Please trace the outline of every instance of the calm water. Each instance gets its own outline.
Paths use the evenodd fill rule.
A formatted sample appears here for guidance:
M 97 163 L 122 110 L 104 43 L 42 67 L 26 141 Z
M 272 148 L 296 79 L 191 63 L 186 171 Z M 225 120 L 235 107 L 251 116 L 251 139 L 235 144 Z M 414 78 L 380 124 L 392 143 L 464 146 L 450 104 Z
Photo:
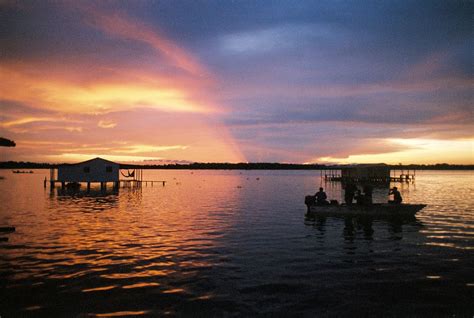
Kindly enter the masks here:
M 170 316 L 303 316 L 470 316 L 474 315 L 474 172 L 435 171 L 418 173 L 415 184 L 398 185 L 406 202 L 429 204 L 414 220 L 404 222 L 335 218 L 305 220 L 304 195 L 315 192 L 320 184 L 318 171 L 145 171 L 145 179 L 168 180 L 167 185 L 120 190 L 118 194 L 101 195 L 98 188 L 89 195 L 68 195 L 44 189 L 42 180 L 50 171 L 38 170 L 32 175 L 13 174 L 8 169 L 0 172 L 6 178 L 0 181 L 0 226 L 13 225 L 17 232 L 0 235 L 9 241 L 0 242 L 0 314 L 1 318 L 25 316 L 72 317 L 131 315 Z M 341 199 L 340 184 L 324 184 L 330 198 Z M 375 200 L 385 201 L 388 189 L 376 189 Z

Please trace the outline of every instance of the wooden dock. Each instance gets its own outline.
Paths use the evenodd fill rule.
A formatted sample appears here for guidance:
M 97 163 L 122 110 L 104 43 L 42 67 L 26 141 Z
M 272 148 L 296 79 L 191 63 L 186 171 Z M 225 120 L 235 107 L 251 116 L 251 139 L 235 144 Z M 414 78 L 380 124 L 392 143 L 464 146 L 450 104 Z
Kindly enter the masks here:
M 327 175 L 323 177 L 325 181 L 329 181 L 350 182 L 348 181 L 355 182 L 369 182 L 382 183 L 387 182 L 385 183 L 394 182 L 413 182 L 415 181 L 415 177 L 410 175 L 401 175 L 396 177 L 382 178 L 351 178 L 343 177 L 339 175 Z
M 44 182 L 44 188 L 46 188 L 49 182 L 51 192 L 56 188 L 56 184 L 59 184 L 61 189 L 79 190 L 82 184 L 86 184 L 86 189 L 89 193 L 92 184 L 99 184 L 102 191 L 107 191 L 107 185 L 110 183 L 113 185 L 113 189 L 117 190 L 120 188 L 140 188 L 144 185 L 146 186 L 150 185 L 152 188 L 155 184 L 160 184 L 164 187 L 167 181 L 163 180 L 146 180 L 130 179 L 132 180 L 123 179 L 116 182 L 66 182 L 57 180 L 47 180 L 45 177 Z M 73 184 L 73 186 L 69 185 Z
M 167 181 L 161 180 L 143 180 L 143 169 L 134 169 L 130 172 L 127 168 L 127 174 L 125 174 L 118 168 L 118 164 L 100 158 L 96 158 L 79 164 L 69 165 L 65 165 L 63 169 L 70 169 L 69 173 L 63 173 L 60 177 L 59 169 L 51 168 L 49 181 L 45 176 L 44 183 L 44 188 L 46 188 L 49 182 L 51 192 L 56 188 L 56 184 L 59 184 L 62 190 L 67 190 L 76 191 L 80 190 L 82 185 L 85 184 L 87 193 L 91 190 L 91 185 L 99 183 L 101 191 L 107 191 L 108 184 L 112 184 L 113 191 L 117 191 L 121 188 L 141 188 L 150 185 L 152 188 L 155 184 L 160 184 L 164 187 Z M 97 173 L 91 177 L 91 166 Z M 119 172 L 125 179 L 120 179 Z M 115 164 L 115 173 L 111 173 L 114 169 Z M 106 171 L 104 175 L 103 171 Z
M 401 173 L 397 175 L 394 169 L 390 176 L 380 177 L 373 176 L 347 177 L 342 176 L 340 170 L 325 170 L 323 176 L 323 170 L 321 170 L 321 178 L 326 181 L 345 182 L 366 182 L 379 183 L 402 182 L 407 182 L 407 183 L 415 181 L 416 172 L 415 170 L 411 171 L 409 170 L 407 171 L 401 170 Z
M 120 180 L 119 182 L 122 187 L 123 184 L 123 187 L 129 186 L 132 184 L 138 186 L 143 186 L 144 183 L 146 187 L 149 183 L 151 187 L 153 187 L 155 183 L 160 184 L 164 187 L 167 181 L 161 180 Z

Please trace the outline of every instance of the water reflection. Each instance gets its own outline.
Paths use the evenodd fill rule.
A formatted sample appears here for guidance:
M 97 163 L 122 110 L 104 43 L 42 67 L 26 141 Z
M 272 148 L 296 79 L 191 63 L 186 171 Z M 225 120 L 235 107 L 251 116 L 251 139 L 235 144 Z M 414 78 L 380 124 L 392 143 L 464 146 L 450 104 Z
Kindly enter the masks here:
M 118 193 L 112 192 L 96 191 L 92 190 L 88 192 L 82 191 L 74 191 L 59 189 L 57 189 L 48 193 L 48 207 L 50 211 L 59 210 L 68 210 L 71 212 L 77 211 L 78 212 L 88 213 L 96 211 L 105 211 L 119 207 L 118 206 L 119 200 Z
M 7 316 L 124 316 L 128 315 L 175 316 L 277 316 L 287 312 L 294 316 L 317 316 L 323 312 L 330 316 L 344 316 L 349 312 L 357 316 L 384 316 L 387 302 L 393 303 L 394 316 L 415 316 L 428 308 L 440 308 L 442 314 L 465 313 L 472 293 L 472 256 L 465 251 L 473 246 L 474 215 L 470 181 L 465 175 L 418 177 L 416 186 L 401 187 L 405 202 L 429 204 L 414 220 L 384 220 L 355 217 L 349 218 L 326 217 L 303 220 L 304 208 L 301 197 L 319 187 L 320 180 L 312 171 L 298 171 L 211 171 L 146 171 L 150 179 L 175 180 L 164 187 L 143 187 L 140 192 L 121 188 L 119 193 L 95 191 L 88 194 L 55 191 L 51 194 L 43 189 L 43 176 L 39 173 L 26 178 L 11 175 L 0 183 L 0 221 L 18 229 L 9 236 L 9 242 L 0 242 L 0 314 Z M 328 195 L 332 198 L 343 193 L 339 184 L 328 187 Z M 388 193 L 386 188 L 374 191 L 385 201 Z M 452 189 L 447 198 L 437 195 L 447 187 Z
M 83 187 L 63 187 L 65 188 L 57 187 L 52 187 L 49 191 L 50 196 L 62 196 L 79 197 L 83 197 L 87 196 L 94 197 L 114 195 L 118 195 L 121 188 L 115 187 L 102 188 L 98 187 L 92 187 L 88 189 Z M 137 192 L 141 192 L 142 187 L 126 187 L 121 190 Z
M 394 240 L 400 240 L 402 237 L 404 225 L 409 225 L 412 233 L 414 228 L 417 231 L 422 228 L 423 224 L 414 216 L 401 217 L 401 216 L 386 218 L 381 219 L 373 216 L 337 216 L 333 217 L 321 216 L 313 216 L 305 215 L 305 224 L 312 226 L 321 234 L 325 234 L 327 219 L 329 218 L 344 224 L 342 228 L 342 237 L 347 241 L 352 241 L 361 236 L 365 240 L 373 240 L 375 231 L 374 226 L 374 221 L 377 222 L 377 230 L 381 232 L 387 231 L 391 234 L 390 238 Z
M 40 190 L 45 200 L 38 199 L 40 206 L 29 205 L 23 223 L 19 222 L 18 214 L 14 214 L 15 222 L 22 232 L 8 248 L 8 254 L 1 258 L 12 271 L 8 275 L 8 285 L 11 295 L 5 300 L 9 304 L 25 290 L 20 287 L 29 284 L 36 284 L 33 291 L 28 291 L 23 309 L 34 308 L 34 312 L 43 314 L 56 311 L 51 303 L 55 297 L 68 303 L 68 309 L 76 313 L 84 310 L 73 305 L 70 300 L 76 297 L 87 301 L 95 297 L 104 297 L 112 299 L 114 312 L 122 314 L 130 312 L 139 313 L 134 309 L 143 309 L 140 304 L 151 303 L 155 315 L 163 314 L 161 304 L 170 303 L 169 313 L 180 303 L 212 303 L 215 284 L 210 277 L 217 267 L 227 260 L 221 240 L 239 216 L 235 213 L 241 192 L 238 187 L 243 183 L 241 177 L 220 178 L 195 175 L 192 180 L 181 177 L 175 186 L 144 188 L 139 191 L 132 188 L 120 189 L 119 193 L 111 191 L 104 192 L 97 188 L 87 191 L 69 191 L 58 188 L 51 192 L 31 186 L 35 196 Z M 141 297 L 138 306 L 120 301 L 128 298 L 130 294 Z M 49 296 L 39 302 L 40 306 L 32 305 L 33 297 L 43 292 Z M 99 312 L 104 306 L 98 305 L 87 308 L 88 312 Z
M 362 228 L 364 237 L 366 240 L 372 240 L 373 238 L 372 236 L 374 232 L 372 225 L 373 223 L 373 218 L 369 217 L 345 217 L 344 220 L 345 227 L 344 225 L 343 233 L 344 239 L 349 241 L 353 241 L 355 236 Z

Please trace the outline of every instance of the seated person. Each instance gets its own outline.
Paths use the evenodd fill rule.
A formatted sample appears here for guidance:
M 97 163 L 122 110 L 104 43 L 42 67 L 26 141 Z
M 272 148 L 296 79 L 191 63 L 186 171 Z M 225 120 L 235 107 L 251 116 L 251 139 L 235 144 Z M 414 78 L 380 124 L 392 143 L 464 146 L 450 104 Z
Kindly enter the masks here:
M 320 191 L 315 194 L 316 202 L 317 205 L 326 205 L 330 203 L 327 200 L 327 196 L 322 187 L 318 189 Z
M 389 203 L 396 204 L 401 204 L 402 200 L 402 197 L 400 193 L 397 188 L 398 187 L 394 187 L 389 191 L 389 195 L 393 195 L 394 199 L 395 200 L 389 200 Z

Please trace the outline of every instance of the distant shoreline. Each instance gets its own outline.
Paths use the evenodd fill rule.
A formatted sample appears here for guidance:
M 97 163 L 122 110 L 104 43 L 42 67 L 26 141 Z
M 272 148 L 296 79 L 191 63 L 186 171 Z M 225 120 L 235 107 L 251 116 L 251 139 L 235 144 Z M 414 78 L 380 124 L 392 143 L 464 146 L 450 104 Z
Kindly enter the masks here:
M 190 164 L 176 164 L 152 165 L 120 164 L 120 169 L 144 169 L 167 170 L 338 170 L 347 165 L 302 164 L 268 163 L 192 163 Z M 442 164 L 422 165 L 417 164 L 403 165 L 386 165 L 392 170 L 474 170 L 474 165 L 455 165 L 443 163 Z M 10 161 L 6 162 L 0 162 L 0 169 L 43 169 L 56 168 L 62 164 L 23 162 L 17 162 Z

